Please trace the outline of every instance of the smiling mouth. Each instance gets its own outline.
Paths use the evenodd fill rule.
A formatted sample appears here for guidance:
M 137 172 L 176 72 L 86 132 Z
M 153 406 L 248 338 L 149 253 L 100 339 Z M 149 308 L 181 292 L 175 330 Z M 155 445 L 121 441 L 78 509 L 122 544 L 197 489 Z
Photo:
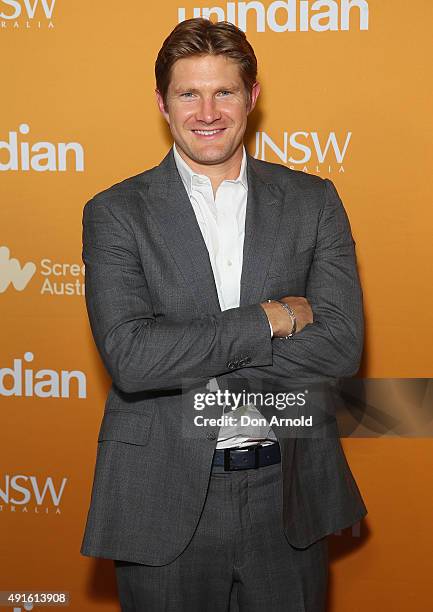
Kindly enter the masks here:
M 204 130 L 192 130 L 193 133 L 198 135 L 200 136 L 209 137 L 214 136 L 218 134 L 223 132 L 225 128 L 220 128 L 222 129 Z

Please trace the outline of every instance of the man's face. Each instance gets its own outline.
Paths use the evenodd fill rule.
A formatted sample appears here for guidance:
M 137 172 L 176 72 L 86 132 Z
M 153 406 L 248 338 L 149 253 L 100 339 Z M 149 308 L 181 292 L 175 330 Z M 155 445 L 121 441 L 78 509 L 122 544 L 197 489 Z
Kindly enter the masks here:
M 251 94 L 251 101 L 249 105 L 247 96 L 238 66 L 234 61 L 221 55 L 203 55 L 177 60 L 172 68 L 170 83 L 167 94 L 167 103 L 165 109 L 161 94 L 156 92 L 159 109 L 167 121 L 177 147 L 185 159 L 200 165 L 214 165 L 223 163 L 240 153 L 249 113 L 254 108 L 260 89 L 258 82 L 254 85 Z

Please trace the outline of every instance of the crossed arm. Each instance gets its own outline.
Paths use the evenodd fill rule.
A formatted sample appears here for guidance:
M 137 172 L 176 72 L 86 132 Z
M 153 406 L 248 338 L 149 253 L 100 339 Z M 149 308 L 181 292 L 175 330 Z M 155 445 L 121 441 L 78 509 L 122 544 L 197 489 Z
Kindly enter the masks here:
M 83 260 L 86 266 L 85 284 L 87 309 L 95 342 L 115 385 L 125 392 L 178 388 L 182 387 L 182 379 L 197 379 L 234 374 L 230 362 L 241 356 L 238 372 L 244 379 L 255 381 L 262 377 L 282 378 L 314 375 L 336 377 L 353 375 L 359 367 L 363 338 L 362 294 L 357 271 L 354 245 L 347 216 L 332 181 L 324 180 L 324 202 L 320 215 L 315 253 L 309 274 L 305 296 L 313 310 L 314 321 L 288 340 L 270 339 L 268 317 L 260 303 L 229 309 L 213 315 L 194 316 L 183 321 L 153 315 L 151 298 L 133 234 L 125 219 L 121 219 L 121 210 L 109 205 L 101 195 L 85 205 L 83 216 Z

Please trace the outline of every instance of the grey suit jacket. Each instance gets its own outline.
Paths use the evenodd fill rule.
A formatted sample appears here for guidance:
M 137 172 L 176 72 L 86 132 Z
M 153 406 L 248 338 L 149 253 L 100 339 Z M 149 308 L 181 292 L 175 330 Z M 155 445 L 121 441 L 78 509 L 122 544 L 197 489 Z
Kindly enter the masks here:
M 355 375 L 359 365 L 363 341 L 362 294 L 357 273 L 354 243 L 346 213 L 331 181 L 248 157 L 248 190 L 240 307 L 221 311 L 207 250 L 193 211 L 170 151 L 160 165 L 102 191 L 86 204 L 83 214 L 83 254 L 87 308 L 94 339 L 112 381 L 99 433 L 91 501 L 81 549 L 81 554 L 155 565 L 165 565 L 182 553 L 193 535 L 205 501 L 219 428 L 194 426 L 190 406 L 181 390 L 186 381 L 193 381 L 196 389 L 214 375 L 224 389 L 230 376 L 255 383 L 264 377 L 289 382 L 305 377 L 330 378 Z M 334 419 L 324 418 L 318 423 L 321 434 L 313 438 L 289 437 L 278 427 L 274 429 L 282 451 L 283 519 L 286 536 L 291 545 L 303 548 L 326 535 L 353 524 L 366 514 L 366 509 L 343 452 Z M 268 320 L 259 302 L 285 295 L 306 296 L 312 307 L 315 321 L 289 340 L 270 339 Z M 214 417 L 221 411 L 209 409 Z

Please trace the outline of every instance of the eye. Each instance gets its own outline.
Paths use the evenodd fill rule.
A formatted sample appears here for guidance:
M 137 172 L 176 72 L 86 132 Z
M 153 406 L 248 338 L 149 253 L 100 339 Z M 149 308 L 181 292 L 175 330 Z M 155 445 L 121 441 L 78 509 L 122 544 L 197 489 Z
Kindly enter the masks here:
M 222 90 L 219 92 L 219 96 L 220 95 L 224 97 L 226 97 L 226 96 L 231 94 L 232 93 L 228 90 Z
M 187 98 L 185 99 L 190 98 L 193 96 L 193 93 L 191 92 L 184 92 L 180 94 L 180 97 Z

